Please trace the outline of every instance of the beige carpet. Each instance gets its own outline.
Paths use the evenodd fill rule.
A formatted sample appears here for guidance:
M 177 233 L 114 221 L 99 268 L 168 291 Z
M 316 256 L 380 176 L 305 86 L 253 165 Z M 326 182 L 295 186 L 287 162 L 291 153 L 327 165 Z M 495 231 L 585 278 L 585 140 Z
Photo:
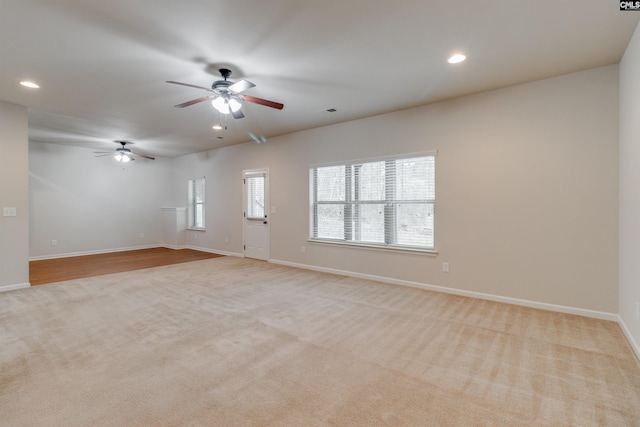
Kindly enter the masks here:
M 640 366 L 617 324 L 608 322 L 290 268 L 251 260 L 227 257 L 58 283 L 0 294 L 0 426 L 338 426 L 361 425 L 467 426 L 640 425 Z

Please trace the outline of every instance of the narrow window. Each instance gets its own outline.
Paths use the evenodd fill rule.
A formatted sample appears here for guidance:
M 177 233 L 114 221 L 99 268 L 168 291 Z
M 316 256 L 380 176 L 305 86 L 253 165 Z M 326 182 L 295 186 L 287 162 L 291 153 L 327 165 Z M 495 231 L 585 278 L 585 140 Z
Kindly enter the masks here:
M 205 178 L 188 180 L 189 220 L 189 228 L 196 229 L 205 229 Z

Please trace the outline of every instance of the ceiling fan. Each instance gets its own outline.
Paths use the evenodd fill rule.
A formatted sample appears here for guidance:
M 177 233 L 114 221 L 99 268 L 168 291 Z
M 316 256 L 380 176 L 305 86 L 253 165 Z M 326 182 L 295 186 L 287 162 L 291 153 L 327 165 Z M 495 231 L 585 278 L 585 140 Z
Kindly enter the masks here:
M 214 81 L 210 89 L 205 87 L 174 81 L 167 81 L 167 83 L 176 84 L 204 90 L 214 94 L 191 100 L 174 106 L 178 108 L 182 108 L 199 103 L 204 101 L 211 100 L 213 107 L 222 114 L 231 114 L 236 120 L 245 117 L 241 110 L 241 103 L 238 101 L 245 101 L 281 110 L 284 108 L 284 104 L 240 93 L 255 86 L 256 85 L 246 80 L 241 80 L 234 83 L 228 80 L 231 73 L 230 69 L 223 68 L 219 70 L 224 80 L 220 80 Z
M 124 146 L 127 144 L 134 144 L 127 141 L 117 140 L 116 139 L 115 143 L 121 144 L 121 147 L 117 148 L 115 152 L 94 152 L 95 154 L 99 154 L 95 157 L 101 157 L 106 156 L 113 155 L 117 161 L 125 163 L 135 160 L 135 157 L 140 157 L 152 160 L 156 159 L 153 157 L 144 155 L 131 152 L 132 151 Z

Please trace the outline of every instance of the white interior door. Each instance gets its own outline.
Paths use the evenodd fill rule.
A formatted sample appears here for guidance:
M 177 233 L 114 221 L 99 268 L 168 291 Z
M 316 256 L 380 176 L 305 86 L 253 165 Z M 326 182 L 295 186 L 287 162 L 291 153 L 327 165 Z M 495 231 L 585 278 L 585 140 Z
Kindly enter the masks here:
M 244 214 L 244 253 L 245 257 L 253 258 L 263 260 L 269 260 L 269 238 L 268 203 L 268 170 L 265 169 L 261 170 L 252 170 L 243 172 Z

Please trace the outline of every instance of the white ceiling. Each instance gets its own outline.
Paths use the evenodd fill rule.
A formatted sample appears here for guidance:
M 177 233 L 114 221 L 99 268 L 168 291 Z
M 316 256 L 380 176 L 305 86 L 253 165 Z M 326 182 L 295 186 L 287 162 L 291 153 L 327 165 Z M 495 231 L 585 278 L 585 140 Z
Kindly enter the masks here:
M 171 157 L 249 141 L 248 132 L 268 137 L 417 106 L 446 99 L 619 62 L 640 18 L 640 12 L 620 11 L 617 0 L 305 0 L 0 0 L 0 100 L 28 106 L 30 140 L 115 150 L 114 139 L 134 140 L 135 150 L 144 154 Z M 243 93 L 286 104 L 282 111 L 244 102 L 245 119 L 229 118 L 227 131 L 213 131 L 212 126 L 218 118 L 208 101 L 181 109 L 172 106 L 208 94 L 202 90 L 164 83 L 169 79 L 206 87 L 220 78 L 217 69 L 223 66 L 233 70 L 231 80 L 246 79 L 257 85 Z M 465 63 L 449 65 L 446 58 L 458 50 L 468 55 Z M 17 85 L 23 78 L 37 81 L 42 87 L 34 91 Z

